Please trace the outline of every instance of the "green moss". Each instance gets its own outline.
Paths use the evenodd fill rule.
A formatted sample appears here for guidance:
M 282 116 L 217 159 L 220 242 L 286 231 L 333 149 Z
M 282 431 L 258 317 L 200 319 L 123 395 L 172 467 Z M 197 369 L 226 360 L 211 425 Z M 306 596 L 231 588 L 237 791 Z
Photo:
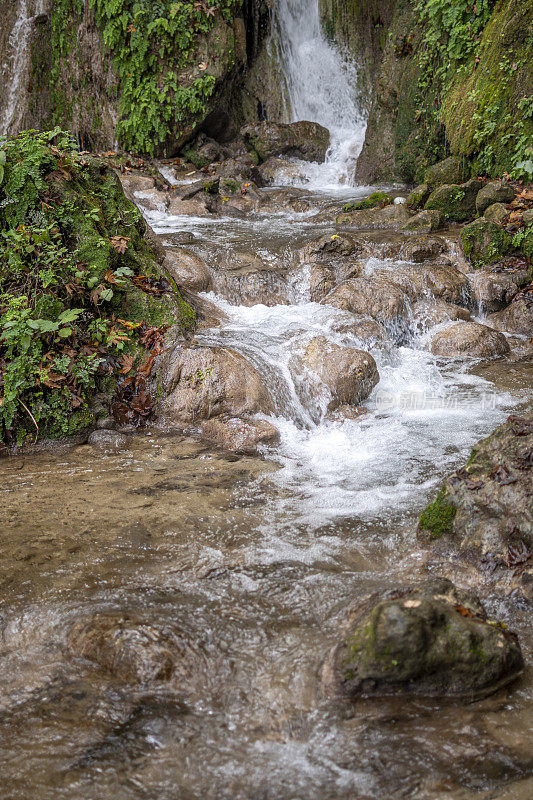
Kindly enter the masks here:
M 421 515 L 419 523 L 419 530 L 428 533 L 430 540 L 435 540 L 453 531 L 453 522 L 456 513 L 456 509 L 452 502 L 446 496 L 446 489 L 443 487 L 434 501 L 425 508 Z
M 497 225 L 485 219 L 481 218 L 464 227 L 460 235 L 463 253 L 466 259 L 475 267 L 479 267 L 501 259 L 510 247 L 510 240 L 507 232 Z
M 393 198 L 388 194 L 384 192 L 375 192 L 362 200 L 355 203 L 346 204 L 342 210 L 347 213 L 352 211 L 370 209 L 375 207 L 389 204 L 393 202 Z

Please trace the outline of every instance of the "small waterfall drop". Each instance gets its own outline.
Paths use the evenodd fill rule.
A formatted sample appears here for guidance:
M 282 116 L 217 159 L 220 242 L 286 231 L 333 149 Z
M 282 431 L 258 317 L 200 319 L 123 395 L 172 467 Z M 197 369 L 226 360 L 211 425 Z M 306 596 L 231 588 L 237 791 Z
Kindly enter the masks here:
M 330 130 L 330 147 L 324 164 L 312 164 L 305 168 L 305 184 L 313 188 L 333 190 L 341 185 L 352 185 L 356 161 L 363 144 L 367 119 L 362 99 L 358 94 L 358 77 L 356 65 L 327 40 L 320 23 L 318 0 L 276 0 L 274 11 L 275 42 L 279 61 L 285 78 L 285 96 L 289 121 L 307 120 L 317 122 Z

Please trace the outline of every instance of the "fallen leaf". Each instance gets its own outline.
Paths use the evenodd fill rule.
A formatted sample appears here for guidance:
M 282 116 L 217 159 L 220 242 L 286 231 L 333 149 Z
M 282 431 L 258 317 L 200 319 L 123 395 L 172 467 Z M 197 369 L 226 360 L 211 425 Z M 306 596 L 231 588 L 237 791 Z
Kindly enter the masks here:
M 128 244 L 130 237 L 127 237 L 118 235 L 111 238 L 111 243 L 114 248 L 118 253 L 123 254 L 127 251 Z

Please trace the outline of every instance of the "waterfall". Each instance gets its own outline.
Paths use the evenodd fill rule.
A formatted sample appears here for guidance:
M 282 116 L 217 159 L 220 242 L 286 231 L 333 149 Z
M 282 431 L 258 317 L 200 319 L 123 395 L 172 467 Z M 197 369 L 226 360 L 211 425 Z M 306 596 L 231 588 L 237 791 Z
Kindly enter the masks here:
M 0 75 L 3 87 L 0 91 L 0 135 L 9 135 L 18 132 L 22 126 L 26 103 L 26 87 L 29 75 L 31 56 L 30 48 L 32 28 L 35 17 L 44 12 L 45 0 L 18 0 L 15 19 L 0 66 Z
M 308 120 L 317 122 L 330 130 L 330 144 L 325 163 L 320 165 L 315 164 L 305 168 L 305 183 L 315 188 L 333 189 L 341 185 L 352 185 L 356 161 L 363 144 L 366 126 L 366 115 L 362 99 L 358 91 L 358 77 L 356 65 L 327 39 L 320 24 L 318 0 L 276 0 L 274 8 L 274 39 L 278 57 L 285 79 L 285 98 L 287 109 L 288 121 Z

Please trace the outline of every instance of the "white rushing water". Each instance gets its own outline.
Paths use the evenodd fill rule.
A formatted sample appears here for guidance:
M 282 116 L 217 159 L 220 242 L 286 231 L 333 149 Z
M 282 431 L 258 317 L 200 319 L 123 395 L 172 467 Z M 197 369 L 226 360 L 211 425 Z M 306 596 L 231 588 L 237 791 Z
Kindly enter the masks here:
M 318 0 L 276 0 L 274 7 L 275 41 L 278 57 L 285 79 L 286 100 L 290 121 L 304 120 L 317 122 L 330 130 L 330 147 L 324 164 L 310 164 L 302 168 L 304 173 L 303 183 L 314 189 L 328 189 L 334 191 L 340 186 L 353 183 L 356 161 L 363 144 L 366 127 L 366 116 L 361 99 L 358 95 L 358 79 L 356 65 L 327 40 L 320 23 Z

